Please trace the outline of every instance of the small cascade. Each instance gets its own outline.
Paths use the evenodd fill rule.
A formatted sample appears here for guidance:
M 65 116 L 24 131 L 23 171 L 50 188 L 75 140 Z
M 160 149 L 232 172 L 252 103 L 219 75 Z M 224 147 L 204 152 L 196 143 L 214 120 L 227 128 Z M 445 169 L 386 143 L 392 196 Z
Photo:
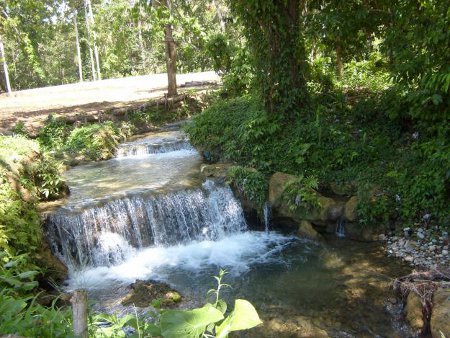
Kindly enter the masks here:
M 270 227 L 271 211 L 271 206 L 269 202 L 265 202 L 263 210 L 264 223 L 265 227 L 265 231 L 266 233 L 269 232 Z
M 341 218 L 338 219 L 336 223 L 335 235 L 339 238 L 345 238 L 346 236 L 345 226 L 346 224 L 345 219 L 341 217 Z
M 49 216 L 47 223 L 47 236 L 54 252 L 70 267 L 95 266 L 110 266 L 120 263 L 134 254 L 136 250 L 152 246 L 160 247 L 187 243 L 192 241 L 221 239 L 227 235 L 238 233 L 247 228 L 242 209 L 229 187 L 220 186 L 211 181 L 206 181 L 201 188 L 176 191 L 165 194 L 140 194 L 114 199 L 90 206 L 86 206 L 81 210 L 74 208 L 63 208 Z
M 145 138 L 137 141 L 124 143 L 120 145 L 117 151 L 117 159 L 123 159 L 133 157 L 140 157 L 153 154 L 158 154 L 181 151 L 195 152 L 195 149 L 190 144 L 184 134 L 180 132 L 165 132 L 160 134 L 160 137 Z

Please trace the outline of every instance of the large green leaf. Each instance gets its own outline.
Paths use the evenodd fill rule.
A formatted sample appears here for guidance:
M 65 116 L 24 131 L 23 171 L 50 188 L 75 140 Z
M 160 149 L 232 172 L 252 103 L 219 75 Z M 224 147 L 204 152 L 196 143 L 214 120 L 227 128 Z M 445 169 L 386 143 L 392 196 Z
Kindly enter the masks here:
M 209 324 L 218 322 L 224 318 L 222 313 L 210 304 L 206 304 L 204 307 L 188 311 L 178 310 L 172 310 L 164 312 L 161 316 L 160 321 L 162 337 L 167 338 L 177 338 L 181 337 L 188 338 L 198 338 L 205 330 L 205 329 Z
M 233 331 L 244 330 L 252 328 L 262 323 L 260 319 L 256 310 L 250 302 L 240 299 L 236 299 L 234 309 L 233 311 L 216 330 L 216 334 L 217 338 L 222 338 L 227 337 L 229 333 Z

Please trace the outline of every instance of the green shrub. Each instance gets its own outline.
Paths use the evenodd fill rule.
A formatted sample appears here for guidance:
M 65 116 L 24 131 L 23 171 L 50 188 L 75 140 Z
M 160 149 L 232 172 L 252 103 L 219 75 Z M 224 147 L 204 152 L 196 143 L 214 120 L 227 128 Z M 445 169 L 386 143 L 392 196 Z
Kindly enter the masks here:
M 229 169 L 228 174 L 231 183 L 235 185 L 244 196 L 254 205 L 255 205 L 260 216 L 264 215 L 263 214 L 263 210 L 267 197 L 268 189 L 268 185 L 266 177 L 261 173 L 255 170 L 239 166 L 234 166 Z
M 42 148 L 46 150 L 52 150 L 56 151 L 60 150 L 64 147 L 71 130 L 73 127 L 68 124 L 61 118 L 55 118 L 54 115 L 49 115 L 43 127 L 39 131 L 37 139 Z
M 282 198 L 286 203 L 290 211 L 296 211 L 300 209 L 304 209 L 304 211 L 310 211 L 319 207 L 320 207 L 320 201 L 318 195 L 316 191 L 318 188 L 318 181 L 316 177 L 305 177 L 301 176 L 296 179 L 289 182 L 286 187 L 283 193 Z
M 5 171 L 1 171 L 0 177 L 0 249 L 13 256 L 17 253 L 34 252 L 40 243 L 42 236 L 42 231 L 40 225 L 40 219 L 34 204 L 31 202 L 24 201 L 20 193 L 14 190 L 11 186 Z
M 353 182 L 360 193 L 361 203 L 358 211 L 361 224 L 365 226 L 385 225 L 396 221 L 411 224 L 420 223 L 424 214 L 430 214 L 434 223 L 448 227 L 449 219 L 446 211 L 450 192 L 449 169 L 450 165 L 449 132 L 448 124 L 439 124 L 432 128 L 422 122 L 416 123 L 397 111 L 408 107 L 408 103 L 402 99 L 402 91 L 397 87 L 391 87 L 385 91 L 352 93 L 352 100 L 349 104 L 341 94 L 328 95 L 326 100 L 316 105 L 314 114 L 306 114 L 290 124 L 283 124 L 269 117 L 257 100 L 250 97 L 237 98 L 216 103 L 194 118 L 193 122 L 186 128 L 193 144 L 201 149 L 207 158 L 212 161 L 224 160 L 234 162 L 244 167 L 252 167 L 265 175 L 279 171 L 303 177 L 314 177 L 325 185 L 331 182 Z M 376 187 L 383 193 L 372 201 L 369 186 Z M 318 97 L 323 97 L 320 92 L 314 102 L 319 103 Z M 397 195 L 402 202 L 396 202 Z
M 93 124 L 73 129 L 69 135 L 67 141 L 65 148 L 67 151 L 77 156 L 82 156 L 90 160 L 102 160 L 111 158 L 114 154 L 116 148 L 120 141 L 124 140 L 128 134 L 127 130 L 122 130 L 116 126 L 111 121 L 99 124 Z

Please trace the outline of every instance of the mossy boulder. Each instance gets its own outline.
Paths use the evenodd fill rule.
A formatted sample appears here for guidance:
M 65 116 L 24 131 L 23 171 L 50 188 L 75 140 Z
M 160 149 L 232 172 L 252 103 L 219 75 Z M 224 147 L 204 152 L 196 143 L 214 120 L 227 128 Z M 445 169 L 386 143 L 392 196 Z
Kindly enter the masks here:
M 39 265 L 45 269 L 44 274 L 46 279 L 56 282 L 57 284 L 61 284 L 67 278 L 68 274 L 68 270 L 66 266 L 52 253 L 47 243 L 44 240 L 36 256 L 36 261 Z
M 406 303 L 405 309 L 404 309 L 407 320 L 415 332 L 421 332 L 424 326 L 423 314 L 422 309 L 423 308 L 422 303 L 418 295 L 414 292 L 410 292 L 407 298 Z
M 279 172 L 275 172 L 270 178 L 269 183 L 269 202 L 274 208 L 279 207 L 282 202 L 282 195 L 286 188 L 288 184 L 296 179 L 296 176 Z
M 302 237 L 314 240 L 322 240 L 323 238 L 314 228 L 312 224 L 308 221 L 305 220 L 301 221 L 298 227 L 297 233 L 299 237 Z
M 357 220 L 357 209 L 358 203 L 359 201 L 357 196 L 353 196 L 346 202 L 345 206 L 345 210 L 344 212 L 346 220 L 353 222 Z
M 218 163 L 214 164 L 205 164 L 201 166 L 201 173 L 203 177 L 208 178 L 219 178 L 226 179 L 227 177 L 228 172 L 229 168 L 233 166 L 232 164 L 228 163 Z
M 285 218 L 290 218 L 298 223 L 304 220 L 310 221 L 315 224 L 325 224 L 326 222 L 335 221 L 344 215 L 345 203 L 322 195 L 316 191 L 312 192 L 317 196 L 318 205 L 314 207 L 298 205 L 296 208 L 290 208 L 287 202 L 283 199 L 283 195 L 288 185 L 298 178 L 296 176 L 278 172 L 271 176 L 269 183 L 269 201 L 275 213 L 279 216 Z
M 440 288 L 435 291 L 433 298 L 433 305 L 431 318 L 430 325 L 432 336 L 434 338 L 441 338 L 442 334 L 446 337 L 450 337 L 450 288 Z
M 138 307 L 147 307 L 156 303 L 162 307 L 175 307 L 181 302 L 182 298 L 179 292 L 171 288 L 168 284 L 152 280 L 145 281 L 141 280 L 137 280 L 136 282 L 130 285 L 130 293 L 121 300 L 122 305 L 134 305 Z

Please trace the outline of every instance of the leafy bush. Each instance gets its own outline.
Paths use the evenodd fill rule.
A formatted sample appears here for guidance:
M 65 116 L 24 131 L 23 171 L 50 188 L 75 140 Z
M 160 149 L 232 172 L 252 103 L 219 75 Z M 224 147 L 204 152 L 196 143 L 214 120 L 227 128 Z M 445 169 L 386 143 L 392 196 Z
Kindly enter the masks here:
M 217 285 L 216 289 L 209 290 L 208 294 L 213 296 L 213 300 L 207 303 L 202 307 L 189 310 L 161 310 L 151 316 L 158 316 L 156 323 L 149 323 L 144 319 L 137 316 L 127 315 L 120 318 L 116 315 L 108 315 L 102 314 L 93 316 L 93 323 L 103 324 L 100 326 L 90 326 L 90 332 L 92 336 L 120 337 L 126 336 L 123 330 L 126 327 L 132 327 L 140 338 L 142 336 L 172 338 L 190 338 L 209 337 L 226 338 L 232 332 L 250 329 L 262 323 L 255 309 L 251 303 L 245 300 L 239 299 L 235 300 L 233 311 L 229 312 L 226 317 L 228 307 L 225 301 L 219 297 L 222 289 L 230 286 L 221 282 L 226 273 L 224 270 L 220 270 L 219 276 L 213 277 L 217 280 Z M 105 322 L 109 325 L 105 328 Z
M 71 131 L 72 127 L 66 123 L 63 119 L 59 118 L 55 118 L 54 115 L 49 115 L 43 127 L 39 131 L 37 139 L 42 148 L 46 150 L 61 150 L 64 146 Z
M 425 214 L 431 214 L 434 222 L 448 227 L 449 221 L 446 209 L 450 188 L 448 168 L 450 168 L 449 129 L 447 125 L 439 124 L 433 128 L 413 121 L 395 112 L 409 106 L 407 102 L 401 100 L 398 87 L 391 87 L 385 91 L 359 91 L 346 96 L 338 93 L 329 96 L 324 100 L 315 99 L 317 103 L 314 114 L 308 114 L 287 125 L 270 118 L 258 102 L 250 97 L 245 97 L 219 102 L 195 117 L 187 129 L 193 144 L 201 149 L 207 158 L 212 161 L 224 160 L 231 161 L 245 167 L 252 167 L 265 175 L 279 171 L 303 177 L 314 177 L 325 185 L 332 182 L 353 182 L 360 192 L 361 202 L 359 213 L 361 223 L 366 226 L 375 226 L 395 221 L 406 222 L 411 225 L 418 223 Z M 369 194 L 368 186 L 374 186 L 383 192 L 377 199 L 363 198 Z M 396 203 L 396 195 L 400 196 L 402 203 Z
M 252 204 L 256 206 L 258 212 L 262 217 L 264 205 L 267 199 L 268 185 L 266 177 L 261 173 L 255 170 L 239 166 L 234 166 L 229 169 L 228 174 L 230 180 L 239 190 Z
M 42 237 L 42 231 L 40 227 L 40 218 L 33 203 L 25 201 L 19 193 L 12 188 L 9 182 L 5 171 L 1 171 L 0 177 L 0 249 L 5 251 L 9 255 L 14 255 L 20 252 L 27 252 L 32 253 L 38 246 Z
M 289 182 L 286 187 L 283 193 L 282 198 L 286 203 L 290 211 L 295 211 L 301 208 L 309 211 L 314 209 L 320 207 L 320 201 L 318 195 L 316 191 L 318 188 L 318 182 L 317 178 L 313 177 L 305 177 L 301 176 L 296 179 Z
M 120 141 L 124 140 L 127 135 L 127 132 L 120 129 L 111 122 L 107 122 L 99 124 L 93 124 L 73 129 L 69 135 L 65 146 L 66 150 L 76 155 L 80 155 L 91 160 L 104 160 L 112 157 L 116 148 Z

